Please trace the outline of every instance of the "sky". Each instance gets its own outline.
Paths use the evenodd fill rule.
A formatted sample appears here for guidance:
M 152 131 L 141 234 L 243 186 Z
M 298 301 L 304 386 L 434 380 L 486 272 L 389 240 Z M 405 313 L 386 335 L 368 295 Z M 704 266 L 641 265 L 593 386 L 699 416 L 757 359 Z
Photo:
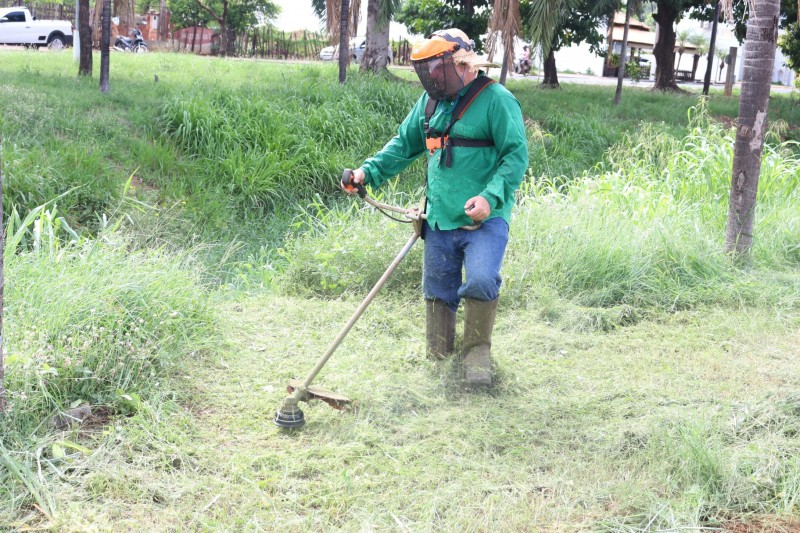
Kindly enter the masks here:
M 311 6 L 311 0 L 272 0 L 281 7 L 281 13 L 276 19 L 275 24 L 278 29 L 286 31 L 291 31 L 304 29 L 314 31 L 319 31 L 323 28 L 322 23 L 316 16 Z M 409 38 L 410 34 L 404 25 L 393 22 L 390 25 L 390 38 L 394 39 Z M 359 27 L 358 35 L 363 36 L 366 32 L 366 16 L 367 0 L 361 0 L 362 6 L 361 20 Z

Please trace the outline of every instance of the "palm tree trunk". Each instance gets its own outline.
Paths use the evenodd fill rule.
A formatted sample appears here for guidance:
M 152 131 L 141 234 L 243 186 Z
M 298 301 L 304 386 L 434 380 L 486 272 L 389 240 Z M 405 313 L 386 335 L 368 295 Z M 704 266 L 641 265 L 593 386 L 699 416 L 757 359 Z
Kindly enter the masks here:
M 79 0 L 79 38 L 80 42 L 79 75 L 84 76 L 91 77 L 93 68 L 92 39 L 92 28 L 89 19 L 89 0 Z
M 500 74 L 499 83 L 504 86 L 506 82 L 508 70 L 508 66 L 509 58 L 505 52 L 503 56 L 503 61 Z
M 780 0 L 758 0 L 747 24 L 743 74 L 737 130 L 734 154 L 732 182 L 725 245 L 725 251 L 739 257 L 748 256 L 752 243 L 755 207 L 762 153 L 767 126 L 767 116 L 771 80 L 778 34 L 778 23 L 780 11 Z
M 717 0 L 717 4 L 715 6 L 712 25 L 712 29 L 707 60 L 707 66 L 704 80 L 704 84 L 702 94 L 708 96 L 713 66 L 713 59 L 715 55 L 715 43 L 719 17 L 720 5 L 720 0 Z
M 341 0 L 340 23 L 339 61 L 339 83 L 344 84 L 346 80 L 347 67 L 349 56 L 348 27 L 349 0 Z
M 101 41 L 101 55 L 100 88 L 101 93 L 108 93 L 110 89 L 109 74 L 109 67 L 110 57 L 109 50 L 110 46 L 111 18 L 111 11 L 110 0 L 104 0 L 103 5 Z
M 619 105 L 621 98 L 624 74 L 625 72 L 626 56 L 630 23 L 630 19 L 633 2 L 632 0 L 628 0 L 626 9 L 626 13 L 622 44 L 619 63 L 617 84 L 614 101 L 614 105 Z

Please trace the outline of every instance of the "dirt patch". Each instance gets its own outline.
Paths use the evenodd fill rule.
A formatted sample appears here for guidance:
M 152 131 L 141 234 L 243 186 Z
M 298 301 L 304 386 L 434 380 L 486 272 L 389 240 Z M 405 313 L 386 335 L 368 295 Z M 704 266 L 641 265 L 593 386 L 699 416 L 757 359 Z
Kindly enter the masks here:
M 146 183 L 138 176 L 134 175 L 131 179 L 131 186 L 134 190 L 147 191 L 155 191 L 159 189 L 152 185 Z
M 795 533 L 800 532 L 800 521 L 777 518 L 764 517 L 748 522 L 727 522 L 723 524 L 723 531 L 730 533 Z

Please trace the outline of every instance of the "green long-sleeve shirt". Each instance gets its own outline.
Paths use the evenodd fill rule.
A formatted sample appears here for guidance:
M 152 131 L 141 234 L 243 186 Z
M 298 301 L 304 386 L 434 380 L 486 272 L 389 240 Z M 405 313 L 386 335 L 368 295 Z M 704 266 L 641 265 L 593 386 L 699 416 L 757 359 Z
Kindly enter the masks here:
M 449 132 L 454 137 L 494 141 L 494 147 L 453 147 L 452 167 L 446 167 L 439 149 L 432 156 L 425 148 L 424 121 L 428 94 L 423 94 L 400 126 L 398 133 L 373 157 L 366 160 L 362 166 L 366 176 L 366 183 L 376 187 L 402 171 L 424 152 L 428 156 L 427 213 L 429 225 L 442 230 L 448 230 L 471 224 L 472 220 L 464 212 L 465 203 L 471 198 L 480 195 L 487 200 L 492 210 L 489 218 L 501 217 L 509 221 L 514 199 L 514 192 L 519 186 L 528 167 L 528 150 L 521 109 L 515 97 L 502 85 L 494 83 L 486 87 Z M 450 120 L 456 102 L 440 101 L 429 125 L 439 131 L 444 131 Z

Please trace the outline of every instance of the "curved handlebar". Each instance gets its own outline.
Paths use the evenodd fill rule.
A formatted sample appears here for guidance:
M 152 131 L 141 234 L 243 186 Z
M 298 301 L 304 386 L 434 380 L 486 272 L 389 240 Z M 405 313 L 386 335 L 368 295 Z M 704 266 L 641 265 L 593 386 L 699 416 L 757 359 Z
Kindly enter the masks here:
M 354 173 L 352 169 L 345 169 L 341 181 L 342 187 L 348 192 L 356 191 L 359 197 L 374 207 L 381 211 L 389 211 L 401 214 L 411 221 L 419 223 L 427 218 L 426 214 L 418 208 L 403 208 L 379 202 L 369 196 L 362 183 L 356 183 L 353 181 Z M 471 225 L 463 225 L 460 229 L 472 230 L 479 229 L 481 222 Z

